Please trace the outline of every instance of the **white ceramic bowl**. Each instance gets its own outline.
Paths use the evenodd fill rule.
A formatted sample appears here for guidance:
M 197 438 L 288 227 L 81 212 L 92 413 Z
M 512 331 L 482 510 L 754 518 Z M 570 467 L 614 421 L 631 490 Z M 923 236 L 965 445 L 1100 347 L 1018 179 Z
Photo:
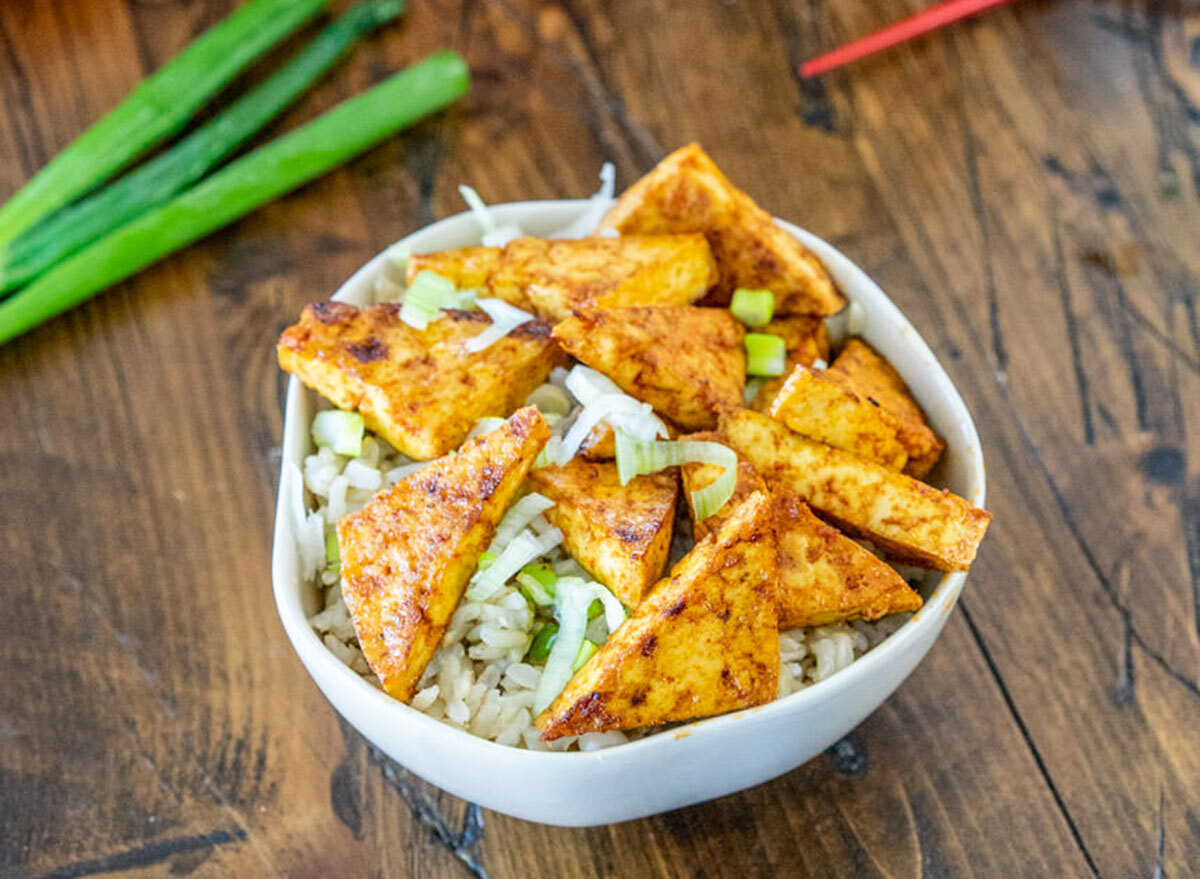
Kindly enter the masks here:
M 409 770 L 452 794 L 515 817 L 554 825 L 589 826 L 627 820 L 682 807 L 744 789 L 783 774 L 815 756 L 850 731 L 883 702 L 911 672 L 935 641 L 965 582 L 965 573 L 943 575 L 921 612 L 873 650 L 828 679 L 767 705 L 694 723 L 619 746 L 587 753 L 538 752 L 499 745 L 452 728 L 396 701 L 363 680 L 325 648 L 306 620 L 316 609 L 316 594 L 301 582 L 290 508 L 293 482 L 282 478 L 276 513 L 272 574 L 276 604 L 288 637 L 310 675 L 338 712 L 370 741 Z M 947 457 L 940 470 L 945 486 L 976 504 L 984 503 L 985 479 L 982 455 L 974 424 L 959 393 L 924 341 L 882 290 L 835 248 L 794 225 L 779 223 L 820 257 L 847 296 L 866 312 L 865 337 L 899 370 L 925 409 L 936 431 L 948 440 Z M 575 219 L 586 203 L 578 200 L 515 203 L 493 207 L 499 222 L 517 222 L 527 234 L 546 235 Z M 287 395 L 282 462 L 299 466 L 311 449 L 308 429 L 316 397 L 292 377 Z M 480 230 L 471 215 L 460 213 L 404 238 L 414 253 L 478 244 Z M 347 281 L 333 298 L 359 304 L 370 303 L 374 278 L 382 271 L 385 254 L 378 255 Z

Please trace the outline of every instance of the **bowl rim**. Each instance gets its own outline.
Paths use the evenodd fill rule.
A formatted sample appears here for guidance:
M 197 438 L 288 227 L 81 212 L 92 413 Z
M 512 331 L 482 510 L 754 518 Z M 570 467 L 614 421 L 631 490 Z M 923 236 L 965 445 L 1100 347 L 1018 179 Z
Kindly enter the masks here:
M 303 459 L 289 455 L 289 438 L 299 429 L 307 433 L 307 426 L 297 425 L 300 396 L 308 392 L 294 375 L 288 380 L 272 553 L 272 583 L 277 612 L 293 649 L 314 678 L 318 676 L 312 664 L 352 690 L 357 698 L 368 700 L 394 724 L 419 724 L 426 730 L 449 736 L 465 749 L 477 749 L 478 757 L 543 763 L 550 760 L 569 761 L 576 767 L 599 764 L 691 737 L 716 738 L 752 717 L 764 722 L 802 713 L 832 700 L 901 653 L 910 642 L 919 641 L 926 626 L 941 626 L 940 620 L 952 611 L 965 584 L 967 572 L 945 572 L 919 612 L 846 668 L 810 686 L 758 706 L 692 721 L 625 743 L 590 751 L 539 751 L 499 744 L 448 725 L 390 696 L 343 663 L 324 644 L 308 622 L 302 595 L 307 585 L 297 577 L 292 583 L 285 575 L 285 558 L 296 549 L 290 512 L 296 481 L 289 478 L 289 464 L 302 472 Z M 942 394 L 959 414 L 969 481 L 975 486 L 970 502 L 982 508 L 986 497 L 986 473 L 980 441 L 968 407 L 938 359 L 898 307 L 868 275 L 830 243 L 787 221 L 777 218 L 775 222 L 811 249 L 841 282 L 841 286 L 865 289 L 877 297 L 876 307 L 888 313 L 887 318 L 912 332 L 906 343 L 932 374 Z M 472 222 L 471 211 L 463 211 L 417 229 L 375 255 L 341 284 L 332 299 L 342 300 L 377 275 L 393 247 L 402 246 L 416 236 Z M 488 205 L 496 221 L 517 221 L 530 212 L 579 212 L 590 199 L 546 199 Z

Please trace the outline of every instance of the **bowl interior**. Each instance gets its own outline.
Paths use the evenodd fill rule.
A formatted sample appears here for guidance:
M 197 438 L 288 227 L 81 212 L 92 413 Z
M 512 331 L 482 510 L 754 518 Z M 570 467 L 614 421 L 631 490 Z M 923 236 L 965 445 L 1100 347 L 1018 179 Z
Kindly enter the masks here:
M 292 510 L 304 494 L 298 471 L 310 449 L 308 427 L 318 398 L 292 377 L 288 388 L 271 574 L 278 611 L 291 642 L 308 669 L 319 682 L 334 681 L 363 709 L 379 716 L 381 723 L 407 724 L 459 740 L 455 744 L 482 757 L 504 755 L 507 760 L 540 762 L 550 760 L 603 761 L 633 749 L 641 750 L 680 741 L 679 731 L 657 734 L 605 750 L 587 753 L 536 752 L 502 746 L 455 729 L 395 700 L 370 685 L 326 649 L 306 620 L 318 610 L 316 593 L 300 580 Z M 947 451 L 933 476 L 934 481 L 982 507 L 986 495 L 983 458 L 974 424 L 958 391 L 919 334 L 874 282 L 830 244 L 787 222 L 778 222 L 823 260 L 839 286 L 865 313 L 865 325 L 857 330 L 892 363 L 912 389 L 935 430 L 947 440 Z M 753 711 L 760 723 L 775 715 L 793 717 L 818 706 L 885 666 L 906 644 L 922 638 L 922 629 L 938 629 L 956 601 L 966 578 L 964 573 L 941 574 L 921 611 L 876 647 L 831 677 Z M 587 204 L 583 199 L 516 203 L 491 207 L 499 223 L 517 222 L 526 234 L 545 237 L 573 220 Z M 475 218 L 465 213 L 444 219 L 399 241 L 413 252 L 425 252 L 478 244 L 481 232 Z M 362 267 L 334 294 L 336 299 L 364 306 L 373 300 L 374 282 L 385 269 L 386 250 Z M 740 712 L 687 724 L 688 737 L 718 736 L 726 727 L 744 720 L 750 712 Z

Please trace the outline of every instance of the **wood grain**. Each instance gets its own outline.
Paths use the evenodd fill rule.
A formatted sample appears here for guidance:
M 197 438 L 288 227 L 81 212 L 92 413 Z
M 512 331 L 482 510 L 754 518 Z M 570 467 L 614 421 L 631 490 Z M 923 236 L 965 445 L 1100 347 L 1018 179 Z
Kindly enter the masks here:
M 1175 0 L 1018 3 L 812 82 L 794 77 L 799 61 L 913 11 L 918 3 L 807 0 L 699 3 L 496 0 L 411 4 L 404 24 L 374 38 L 266 134 L 284 131 L 440 45 L 463 51 L 475 76 L 466 102 L 0 350 L 0 560 L 4 570 L 0 641 L 0 875 L 513 876 L 1191 876 L 1200 870 L 1200 61 L 1200 7 Z M 948 365 L 976 417 L 988 457 L 993 525 L 960 606 L 927 660 L 888 703 L 827 754 L 775 782 L 711 803 L 615 827 L 563 831 L 507 819 L 444 795 L 378 754 L 332 713 L 291 653 L 270 601 L 268 554 L 283 391 L 270 342 L 306 302 L 326 296 L 369 256 L 410 230 L 461 208 L 455 186 L 468 180 L 490 201 L 585 195 L 606 158 L 628 183 L 671 148 L 695 138 L 766 207 L 829 239 L 882 283 Z M 232 3 L 200 0 L 0 4 L 0 195 L 6 194 Z

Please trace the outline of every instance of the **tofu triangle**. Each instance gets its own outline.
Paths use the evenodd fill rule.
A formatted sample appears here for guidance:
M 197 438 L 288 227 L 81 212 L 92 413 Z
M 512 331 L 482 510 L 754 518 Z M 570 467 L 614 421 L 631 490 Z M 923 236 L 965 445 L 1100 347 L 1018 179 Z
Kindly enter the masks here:
M 646 403 L 684 430 L 698 430 L 715 428 L 720 409 L 741 406 L 745 377 L 745 359 L 742 327 L 727 310 L 695 307 L 627 307 L 594 310 L 578 314 L 554 326 L 554 336 L 568 353 L 612 379 L 623 391 Z
M 568 683 L 556 699 L 535 721 L 545 740 L 591 732 L 637 728 L 704 717 L 761 704 L 775 698 L 779 667 L 778 633 L 773 597 L 775 551 L 768 496 L 758 493 L 750 497 L 719 530 L 702 541 L 674 567 L 669 576 L 658 582 L 630 617 Z
M 484 331 L 492 323 L 483 311 L 446 311 L 421 331 L 400 320 L 400 306 L 389 302 L 361 309 L 347 303 L 331 301 L 305 306 L 299 322 L 284 331 L 276 348 L 280 366 L 341 408 L 358 410 L 369 428 L 407 456 L 421 461 L 440 457 L 460 445 L 481 416 L 509 416 L 564 358 L 550 335 L 550 324 L 540 320 L 528 321 L 483 350 L 471 354 L 463 348 L 466 341 Z
M 361 510 L 339 520 L 337 528 L 344 597 L 365 659 L 390 695 L 407 702 L 441 641 L 444 631 L 484 550 L 551 432 L 536 407 L 526 407 L 513 414 L 503 425 L 464 444 L 455 455 L 433 462 L 375 497 Z
M 596 463 L 577 457 L 565 465 L 544 467 L 532 471 L 529 477 L 530 488 L 556 502 L 545 514 L 549 522 L 563 532 L 564 549 L 599 581 L 609 588 L 626 606 L 635 607 L 661 575 L 670 550 L 678 488 L 678 474 L 675 468 L 637 477 L 622 487 L 615 463 Z
M 732 499 L 706 520 L 698 521 L 690 505 L 690 493 L 706 486 L 719 476 L 720 467 L 704 464 L 690 464 L 683 466 L 683 479 L 697 541 L 716 530 L 735 513 L 744 499 L 757 492 L 768 491 L 777 541 L 778 584 L 775 591 L 780 629 L 823 625 L 859 619 L 874 620 L 893 613 L 918 610 L 922 604 L 922 599 L 891 566 L 833 527 L 821 521 L 801 499 L 779 482 L 765 482 L 749 462 L 739 456 L 738 479 Z M 718 433 L 707 433 L 686 437 L 694 440 L 723 441 Z

